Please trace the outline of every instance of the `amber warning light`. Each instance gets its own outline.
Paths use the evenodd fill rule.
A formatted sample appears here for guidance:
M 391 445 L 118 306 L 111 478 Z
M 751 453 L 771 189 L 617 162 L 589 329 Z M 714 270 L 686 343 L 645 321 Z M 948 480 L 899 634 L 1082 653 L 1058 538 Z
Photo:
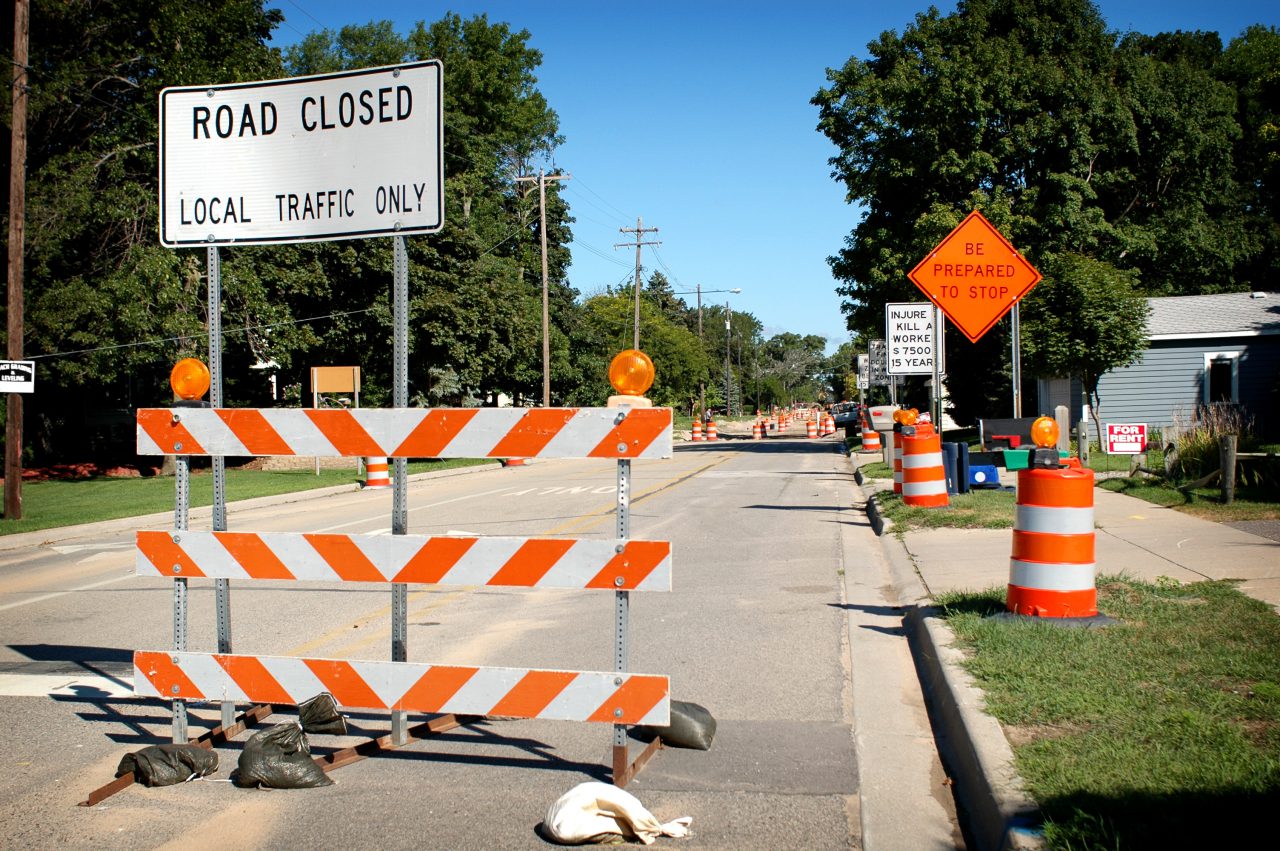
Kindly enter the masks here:
M 176 396 L 184 401 L 193 401 L 203 397 L 210 387 L 210 372 L 206 365 L 198 359 L 192 358 L 187 358 L 175 363 L 170 375 L 170 384 Z
M 636 349 L 629 349 L 621 352 L 613 358 L 609 368 L 609 380 L 614 389 L 620 394 L 630 396 L 642 396 L 652 385 L 655 374 L 653 363 L 645 353 Z

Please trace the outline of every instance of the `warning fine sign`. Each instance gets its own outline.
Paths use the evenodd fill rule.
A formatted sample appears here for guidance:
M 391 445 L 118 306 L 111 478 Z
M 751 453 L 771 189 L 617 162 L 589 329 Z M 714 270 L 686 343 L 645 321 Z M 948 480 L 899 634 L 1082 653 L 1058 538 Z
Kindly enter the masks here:
M 1147 437 L 1147 423 L 1107 423 L 1107 454 L 1140 454 L 1146 451 Z
M 909 273 L 909 277 L 972 342 L 976 342 L 1020 299 L 1042 279 L 1041 274 L 1025 260 L 987 219 L 976 209 Z

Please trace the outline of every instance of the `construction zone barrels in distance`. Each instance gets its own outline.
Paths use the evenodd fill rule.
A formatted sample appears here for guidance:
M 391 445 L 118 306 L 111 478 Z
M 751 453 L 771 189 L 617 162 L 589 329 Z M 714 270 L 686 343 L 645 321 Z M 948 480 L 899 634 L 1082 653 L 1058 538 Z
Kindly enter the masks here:
M 1020 299 L 1043 278 L 980 212 L 975 210 L 909 273 L 910 278 L 972 342 L 976 342 Z
M 166 246 L 262 244 L 432 233 L 443 226 L 442 67 L 435 60 L 341 73 L 228 85 L 167 88 L 160 95 L 160 238 Z

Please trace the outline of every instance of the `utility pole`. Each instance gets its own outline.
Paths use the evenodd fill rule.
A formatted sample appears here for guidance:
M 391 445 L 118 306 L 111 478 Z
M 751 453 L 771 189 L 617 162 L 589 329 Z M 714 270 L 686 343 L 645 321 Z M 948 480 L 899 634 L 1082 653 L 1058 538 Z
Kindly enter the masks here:
M 633 348 L 639 349 L 640 302 L 641 286 L 641 247 L 645 245 L 657 246 L 662 242 L 645 242 L 641 240 L 645 233 L 655 233 L 659 231 L 658 227 L 644 229 L 641 217 L 637 217 L 637 228 L 618 228 L 621 233 L 634 233 L 636 237 L 634 245 L 636 250 L 635 273 L 634 337 Z M 613 248 L 628 247 L 633 243 L 615 244 Z
M 572 178 L 569 174 L 554 175 L 545 175 L 541 167 L 537 176 L 516 176 L 516 182 L 537 180 L 539 189 L 542 282 L 542 349 L 543 371 L 543 407 L 550 407 L 549 345 L 548 253 L 547 244 L 546 210 L 545 189 L 547 180 L 567 180 Z
M 726 411 L 726 418 L 731 415 L 732 411 L 730 386 L 731 376 L 730 350 L 731 344 L 731 311 L 729 302 L 726 298 L 725 311 L 726 346 L 725 365 Z
M 11 360 L 23 360 L 24 306 L 25 190 L 27 138 L 26 126 L 29 11 L 28 0 L 15 0 L 12 82 L 11 176 L 8 245 L 7 357 Z M 4 515 L 7 520 L 22 519 L 21 480 L 22 469 L 23 411 L 22 394 L 7 393 L 6 447 L 4 465 Z

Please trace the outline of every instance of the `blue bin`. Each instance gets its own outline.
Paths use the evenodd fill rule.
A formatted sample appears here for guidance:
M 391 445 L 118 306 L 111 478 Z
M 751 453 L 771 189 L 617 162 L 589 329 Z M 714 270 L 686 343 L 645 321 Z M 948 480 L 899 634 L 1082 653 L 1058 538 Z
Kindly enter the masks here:
M 969 465 L 969 483 L 971 488 L 1000 488 L 998 468 L 993 465 Z

